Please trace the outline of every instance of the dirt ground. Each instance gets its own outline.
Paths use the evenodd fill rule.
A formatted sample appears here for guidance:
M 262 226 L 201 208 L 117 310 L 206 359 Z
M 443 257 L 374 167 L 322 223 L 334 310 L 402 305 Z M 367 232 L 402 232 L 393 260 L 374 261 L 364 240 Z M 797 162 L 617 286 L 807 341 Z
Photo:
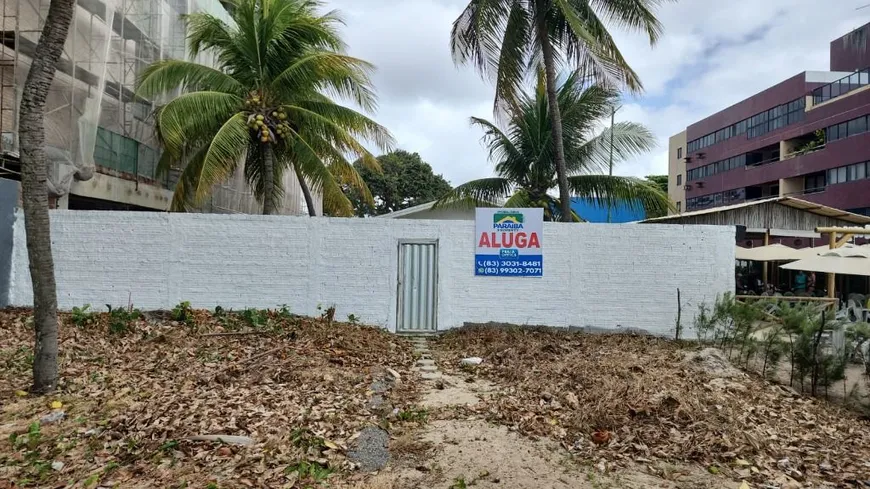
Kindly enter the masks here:
M 428 342 L 441 379 L 424 382 L 414 365 L 419 357 L 409 341 L 376 328 L 333 322 L 330 317 L 302 318 L 285 311 L 192 312 L 185 320 L 172 320 L 169 313 L 148 313 L 118 328 L 109 315 L 63 316 L 59 389 L 52 397 L 28 396 L 33 339 L 28 310 L 0 310 L 0 365 L 0 489 L 25 487 L 230 489 L 247 487 L 397 489 L 531 488 L 794 489 L 802 487 L 855 487 L 870 480 L 870 423 L 854 414 L 736 370 L 716 355 L 653 338 L 491 328 L 455 331 Z M 480 367 L 459 367 L 461 357 L 483 357 Z M 360 470 L 361 464 L 381 464 L 370 471 Z M 377 441 L 361 449 L 362 439 Z
M 476 405 L 500 389 L 486 380 L 465 379 L 452 375 L 444 375 L 442 382 L 429 382 L 423 393 L 421 407 L 429 411 L 434 420 L 407 434 L 397 445 L 397 452 L 390 468 L 360 486 L 369 489 L 393 489 L 432 488 L 458 489 L 470 486 L 484 488 L 555 489 L 655 488 L 666 489 L 739 487 L 722 477 L 714 476 L 701 468 L 687 465 L 660 464 L 654 467 L 631 466 L 627 468 L 614 467 L 605 461 L 580 463 L 560 445 L 549 439 L 533 439 L 474 416 L 468 417 L 451 409 Z

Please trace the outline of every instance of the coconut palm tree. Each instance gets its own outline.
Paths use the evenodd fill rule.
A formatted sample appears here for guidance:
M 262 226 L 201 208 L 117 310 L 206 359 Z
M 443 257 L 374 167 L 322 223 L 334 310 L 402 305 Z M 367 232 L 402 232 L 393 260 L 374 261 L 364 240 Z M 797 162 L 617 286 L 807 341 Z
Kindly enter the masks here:
M 614 163 L 645 152 L 655 147 L 655 138 L 647 128 L 637 123 L 620 122 L 596 135 L 600 121 L 608 116 L 618 100 L 618 91 L 598 85 L 584 86 L 580 75 L 574 73 L 557 90 L 557 99 L 561 109 L 565 146 L 567 181 L 572 196 L 597 200 L 602 205 L 614 206 L 622 203 L 633 209 L 641 207 L 650 215 L 663 215 L 669 208 L 668 196 L 650 182 L 632 177 L 606 175 L 611 149 L 611 135 Z M 504 207 L 543 207 L 546 220 L 563 220 L 564 205 L 561 199 L 550 195 L 549 191 L 557 186 L 554 143 L 547 91 L 542 75 L 533 93 L 524 95 L 506 112 L 509 119 L 506 128 L 502 129 L 495 123 L 479 118 L 471 118 L 472 124 L 484 130 L 484 140 L 498 176 L 471 181 L 460 185 L 437 201 L 436 207 L 490 206 L 505 200 Z M 569 220 L 578 221 L 583 218 L 569 210 Z
M 642 90 L 641 82 L 620 52 L 602 19 L 620 26 L 645 31 L 653 45 L 663 30 L 654 13 L 655 7 L 667 0 L 470 0 L 466 8 L 453 24 L 451 48 L 457 63 L 473 63 L 484 76 L 491 75 L 496 81 L 496 108 L 503 110 L 515 100 L 530 72 L 543 66 L 550 105 L 554 109 L 550 112 L 555 163 L 563 218 L 570 221 L 568 173 L 560 112 L 556 99 L 558 64 L 569 64 L 601 83 L 614 86 L 623 85 L 634 91 Z
M 35 341 L 33 367 L 33 385 L 30 391 L 36 394 L 44 394 L 55 390 L 58 378 L 57 360 L 58 350 L 57 295 L 51 244 L 47 179 L 47 164 L 44 144 L 45 140 L 44 120 L 46 99 L 56 71 L 56 66 L 61 56 L 75 9 L 75 2 L 71 0 L 51 0 L 47 15 L 22 92 L 19 114 L 20 124 L 22 200 L 25 220 L 26 241 L 33 294 Z
M 161 60 L 146 68 L 136 88 L 141 96 L 150 98 L 182 88 L 184 93 L 154 111 L 158 133 L 165 150 L 160 165 L 163 171 L 171 165 L 184 167 L 175 190 L 171 210 L 185 210 L 199 206 L 215 184 L 225 181 L 243 162 L 245 175 L 256 196 L 263 201 L 263 214 L 274 214 L 283 195 L 282 178 L 287 170 L 297 173 L 311 212 L 313 207 L 307 183 L 322 193 L 324 207 L 334 215 L 353 215 L 353 208 L 335 179 L 351 183 L 370 199 L 370 194 L 347 157 L 357 157 L 375 169 L 379 164 L 360 141 L 366 140 L 385 150 L 393 144 L 388 131 L 357 110 L 336 103 L 331 97 L 350 98 L 365 111 L 374 110 L 376 103 L 369 76 L 373 67 L 369 63 L 343 54 L 344 45 L 335 28 L 340 21 L 334 12 L 319 15 L 320 2 L 309 0 L 232 0 L 224 1 L 233 26 L 210 14 L 200 13 L 187 16 L 189 50 L 192 58 L 202 53 L 216 54 L 217 69 L 184 60 Z

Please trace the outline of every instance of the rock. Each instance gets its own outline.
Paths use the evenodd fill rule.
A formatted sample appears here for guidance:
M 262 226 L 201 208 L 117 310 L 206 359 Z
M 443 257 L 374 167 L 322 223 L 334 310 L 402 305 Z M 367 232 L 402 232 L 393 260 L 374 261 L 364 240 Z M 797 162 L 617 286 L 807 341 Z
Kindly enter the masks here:
M 224 447 L 220 447 L 217 451 L 217 454 L 224 457 L 232 456 L 232 449 L 226 446 L 222 446 Z
M 696 369 L 704 371 L 714 377 L 727 378 L 741 378 L 746 377 L 746 374 L 731 365 L 727 358 L 719 349 L 713 348 L 704 348 L 702 350 L 688 353 L 682 362 Z
M 577 396 L 572 392 L 568 392 L 565 396 L 565 401 L 567 405 L 573 409 L 579 409 L 579 400 Z
M 375 410 L 381 407 L 384 402 L 384 398 L 378 394 L 374 394 L 371 398 L 366 405 L 367 409 L 371 410 Z
M 251 445 L 254 443 L 253 439 L 245 436 L 223 435 L 198 435 L 192 437 L 186 438 L 191 441 L 209 441 L 213 442 L 217 441 L 229 444 L 238 445 Z
M 346 453 L 349 460 L 359 466 L 360 470 L 367 472 L 377 471 L 385 467 L 390 457 L 388 449 L 389 435 L 386 431 L 378 427 L 371 426 L 363 429 L 355 441 L 355 445 Z
M 370 385 L 370 390 L 378 394 L 384 393 L 388 391 L 391 387 L 391 383 L 386 380 L 376 380 Z
M 64 468 L 65 464 L 63 462 L 59 461 L 53 461 L 51 464 L 51 468 L 56 471 L 60 471 Z
M 460 361 L 460 365 L 476 366 L 481 364 L 483 361 L 483 359 L 479 357 L 467 357 L 469 358 L 465 358 Z
M 824 472 L 831 472 L 833 471 L 833 467 L 831 464 L 827 463 L 822 463 L 820 464 L 819 465 L 819 469 Z
M 786 469 L 790 467 L 790 461 L 788 458 L 784 458 L 777 461 L 777 466 L 781 468 L 782 469 Z
M 397 371 L 393 369 L 388 367 L 386 370 L 395 380 L 397 382 L 401 380 L 401 376 L 400 375 Z
M 49 414 L 40 418 L 40 423 L 45 424 L 56 422 L 65 419 L 65 411 L 54 411 Z
M 553 399 L 553 397 L 551 393 L 544 391 L 541 395 L 541 397 L 544 401 L 549 402 Z
M 423 372 L 420 377 L 424 380 L 437 380 L 441 378 L 441 373 L 439 372 Z

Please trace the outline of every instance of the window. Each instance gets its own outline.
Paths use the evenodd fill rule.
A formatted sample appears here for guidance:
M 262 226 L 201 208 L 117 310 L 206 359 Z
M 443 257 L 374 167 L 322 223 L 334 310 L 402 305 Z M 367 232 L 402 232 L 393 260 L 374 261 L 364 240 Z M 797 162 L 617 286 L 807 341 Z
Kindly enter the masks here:
M 812 193 L 822 191 L 825 189 L 826 183 L 826 177 L 825 173 L 819 173 L 817 174 L 809 175 L 805 177 L 804 189 L 806 193 Z
M 682 202 L 678 201 L 676 203 L 676 210 L 678 213 L 681 212 L 681 203 Z
M 677 150 L 677 158 L 679 159 L 683 157 L 682 154 L 683 150 L 682 147 L 678 147 Z
M 678 186 L 682 185 L 682 174 L 678 174 L 676 180 L 677 187 Z
M 867 131 L 867 121 L 866 117 L 861 117 L 847 122 L 848 132 L 849 136 L 863 133 Z
M 860 180 L 866 178 L 866 164 L 862 162 L 863 163 L 854 164 L 849 166 L 849 180 Z

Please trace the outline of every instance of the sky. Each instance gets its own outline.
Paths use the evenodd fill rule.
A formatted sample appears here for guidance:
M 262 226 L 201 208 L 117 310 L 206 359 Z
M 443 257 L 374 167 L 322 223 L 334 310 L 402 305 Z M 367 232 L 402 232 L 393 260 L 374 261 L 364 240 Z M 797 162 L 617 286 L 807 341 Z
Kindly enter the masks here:
M 667 139 L 695 122 L 805 70 L 828 70 L 829 42 L 870 20 L 870 0 L 688 0 L 681 0 L 660 6 L 657 14 L 666 31 L 653 48 L 642 34 L 611 28 L 623 55 L 639 75 L 646 91 L 640 96 L 627 97 L 615 118 L 646 124 L 657 137 L 659 147 L 648 153 L 617 165 L 615 174 L 637 176 L 667 173 Z M 492 120 L 494 88 L 469 66 L 455 66 L 449 50 L 449 37 L 452 23 L 468 2 L 464 0 L 324 0 L 329 8 L 338 10 L 346 25 L 342 30 L 350 54 L 373 63 L 377 68 L 373 78 L 380 105 L 373 118 L 393 132 L 398 148 L 418 154 L 454 185 L 493 174 L 493 165 L 480 142 L 481 131 L 469 125 L 471 115 Z

